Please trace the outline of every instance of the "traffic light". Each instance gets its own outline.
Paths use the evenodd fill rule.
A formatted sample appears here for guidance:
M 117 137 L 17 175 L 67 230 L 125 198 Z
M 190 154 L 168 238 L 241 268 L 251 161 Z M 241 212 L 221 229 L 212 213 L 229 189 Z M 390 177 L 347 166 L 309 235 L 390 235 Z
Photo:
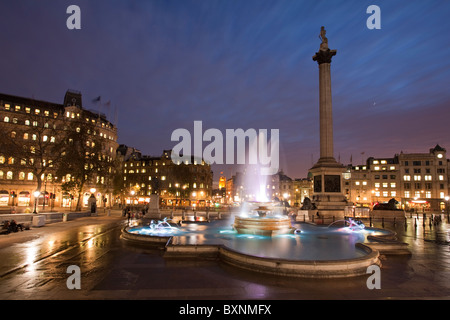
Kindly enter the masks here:
M 14 198 L 16 196 L 15 191 L 11 191 L 10 195 L 12 195 L 10 196 Z

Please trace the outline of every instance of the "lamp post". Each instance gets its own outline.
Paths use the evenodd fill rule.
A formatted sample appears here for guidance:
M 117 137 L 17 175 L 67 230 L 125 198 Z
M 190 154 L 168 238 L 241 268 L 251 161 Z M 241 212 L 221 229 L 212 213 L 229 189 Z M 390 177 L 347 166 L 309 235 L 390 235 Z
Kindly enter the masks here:
M 34 209 L 33 213 L 36 214 L 37 212 L 37 203 L 39 195 L 41 194 L 39 190 L 35 190 L 37 191 L 34 191 L 33 196 L 34 194 Z
M 445 197 L 446 205 L 447 221 L 450 221 L 449 216 L 449 201 L 450 197 L 448 196 Z

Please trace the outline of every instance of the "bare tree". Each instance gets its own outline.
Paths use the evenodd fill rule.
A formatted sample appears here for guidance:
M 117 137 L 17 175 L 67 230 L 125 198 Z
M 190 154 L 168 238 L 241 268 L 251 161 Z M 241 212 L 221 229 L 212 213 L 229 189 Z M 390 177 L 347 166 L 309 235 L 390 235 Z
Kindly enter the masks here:
M 105 148 L 104 138 L 100 137 L 95 124 L 81 120 L 73 120 L 68 123 L 64 141 L 61 164 L 57 171 L 57 175 L 63 179 L 62 188 L 70 188 L 78 193 L 78 198 L 76 210 L 80 210 L 82 194 L 84 186 L 89 183 L 94 184 L 103 185 L 109 181 L 109 177 L 113 172 L 113 163 L 112 159 L 108 157 Z
M 58 119 L 61 117 L 46 117 L 33 113 L 26 114 L 14 114 L 10 117 L 5 117 L 0 124 L 0 154 L 4 156 L 11 167 L 33 173 L 33 177 L 37 182 L 37 190 L 40 191 L 42 186 L 43 181 L 50 173 L 54 174 L 57 168 L 61 164 L 62 158 L 61 150 L 64 145 L 62 137 L 64 132 L 64 120 Z

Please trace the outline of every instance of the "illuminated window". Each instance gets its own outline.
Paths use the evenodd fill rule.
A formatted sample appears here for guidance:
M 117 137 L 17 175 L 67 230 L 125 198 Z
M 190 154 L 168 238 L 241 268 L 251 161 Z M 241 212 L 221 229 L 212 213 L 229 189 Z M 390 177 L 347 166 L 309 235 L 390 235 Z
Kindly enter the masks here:
M 414 175 L 414 181 L 421 181 L 421 176 L 419 175 Z
M 395 170 L 395 166 L 390 166 L 390 170 Z
M 13 179 L 13 172 L 12 171 L 8 171 L 6 177 L 6 179 L 10 180 Z
M 443 158 L 443 154 L 438 154 L 437 157 L 439 158 Z
M 427 198 L 431 198 L 431 191 L 426 191 L 425 196 Z
M 380 187 L 380 183 L 378 182 L 374 184 L 376 188 L 379 188 Z
M 391 197 L 395 197 L 396 195 L 396 191 L 391 191 Z
M 432 176 L 430 175 L 425 175 L 425 181 L 431 181 L 432 180 Z
M 357 181 L 356 180 L 355 185 L 360 185 L 360 183 L 361 182 Z
M 362 184 L 362 185 L 366 186 L 364 185 L 367 185 L 367 181 L 363 181 Z
M 9 117 L 4 117 L 4 122 L 8 123 L 10 121 Z
M 28 173 L 27 178 L 29 180 L 33 180 L 34 176 L 33 173 L 29 172 L 31 173 Z
M 444 198 L 445 197 L 444 192 L 440 192 L 440 198 Z
M 4 164 L 5 162 L 5 157 L 4 156 L 0 156 L 0 164 Z
M 24 172 L 20 172 L 19 175 L 19 180 L 24 180 L 25 178 L 25 173 Z
M 396 184 L 397 183 L 394 182 L 390 183 L 390 187 L 393 188 L 397 187 L 396 186 Z
M 443 175 L 439 175 L 438 177 L 440 181 L 443 181 L 444 180 L 444 176 Z
M 405 198 L 409 198 L 410 196 L 410 191 L 404 191 L 404 196 Z
M 388 183 L 386 182 L 381 184 L 383 185 L 382 186 L 385 188 L 389 187 L 388 186 Z
M 381 160 L 381 164 L 386 164 L 388 162 L 385 160 Z
M 21 110 L 21 106 L 16 105 L 15 107 L 15 111 L 20 111 Z
M 374 164 L 379 164 L 379 161 L 378 160 L 374 160 L 373 163 Z
M 380 167 L 379 166 L 375 166 L 374 169 L 375 170 L 380 170 Z

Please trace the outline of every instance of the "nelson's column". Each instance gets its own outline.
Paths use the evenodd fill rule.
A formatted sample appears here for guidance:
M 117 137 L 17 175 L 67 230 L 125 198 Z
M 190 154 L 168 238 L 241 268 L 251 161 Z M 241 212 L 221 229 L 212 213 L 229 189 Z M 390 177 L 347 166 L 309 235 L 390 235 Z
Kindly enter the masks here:
M 336 161 L 334 157 L 333 140 L 332 105 L 330 68 L 332 56 L 336 55 L 336 50 L 330 50 L 328 47 L 328 41 L 324 27 L 321 27 L 320 37 L 322 41 L 319 51 L 313 56 L 313 60 L 317 62 L 319 67 L 319 104 L 320 126 L 320 157 L 316 164 L 309 170 L 312 175 L 313 181 L 313 194 L 312 201 L 318 209 L 310 211 L 310 215 L 315 215 L 314 220 L 319 223 L 331 223 L 334 219 L 338 220 L 344 218 L 344 212 L 347 202 L 343 192 L 342 179 L 342 175 L 345 170 L 344 166 Z

